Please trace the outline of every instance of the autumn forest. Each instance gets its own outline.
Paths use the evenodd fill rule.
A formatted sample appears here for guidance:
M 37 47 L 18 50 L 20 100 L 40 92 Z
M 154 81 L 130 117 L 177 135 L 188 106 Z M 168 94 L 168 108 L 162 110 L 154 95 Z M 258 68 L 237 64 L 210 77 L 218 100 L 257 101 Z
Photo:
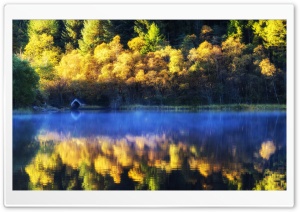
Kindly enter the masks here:
M 229 104 L 286 104 L 286 25 L 286 21 L 282 20 L 29 20 L 14 20 L 13 25 L 13 109 L 25 108 L 47 104 L 59 108 L 67 107 L 74 98 L 80 99 L 88 105 L 117 109 L 121 106 L 128 105 L 196 105 Z
M 287 138 L 286 99 L 286 79 L 287 71 L 286 40 L 286 20 L 13 20 L 13 190 L 287 190 L 286 170 Z M 76 101 L 77 107 L 71 105 Z

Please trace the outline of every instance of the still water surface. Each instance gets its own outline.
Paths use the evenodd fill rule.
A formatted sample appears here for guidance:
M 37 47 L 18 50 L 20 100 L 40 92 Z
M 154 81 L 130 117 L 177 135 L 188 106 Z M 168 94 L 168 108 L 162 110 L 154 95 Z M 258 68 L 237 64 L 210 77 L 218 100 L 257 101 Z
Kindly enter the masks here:
M 13 190 L 83 190 L 230 190 L 286 190 L 286 112 L 199 112 L 195 113 L 175 112 L 136 111 L 132 112 L 72 112 L 44 114 L 13 115 Z

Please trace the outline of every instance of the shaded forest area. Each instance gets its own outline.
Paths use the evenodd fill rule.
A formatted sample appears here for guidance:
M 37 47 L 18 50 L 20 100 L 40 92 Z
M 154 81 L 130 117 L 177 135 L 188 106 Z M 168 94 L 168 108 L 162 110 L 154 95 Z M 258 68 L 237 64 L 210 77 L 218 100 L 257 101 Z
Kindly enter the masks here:
M 14 108 L 30 107 L 34 105 L 40 106 L 46 104 L 60 108 L 68 106 L 74 98 L 78 98 L 90 105 L 96 105 L 116 109 L 121 106 L 138 104 L 145 105 L 199 105 L 222 104 L 286 104 L 286 21 L 281 20 L 104 20 L 16 20 L 13 23 L 13 104 Z

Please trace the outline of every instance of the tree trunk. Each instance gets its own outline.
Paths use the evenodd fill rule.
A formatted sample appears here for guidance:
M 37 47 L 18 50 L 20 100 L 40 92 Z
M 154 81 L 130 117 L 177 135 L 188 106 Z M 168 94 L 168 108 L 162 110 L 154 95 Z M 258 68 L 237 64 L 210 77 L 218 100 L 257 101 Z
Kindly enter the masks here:
M 278 105 L 279 103 L 279 101 L 276 89 L 275 84 L 273 78 L 272 81 L 274 91 L 277 101 Z
M 268 92 L 266 79 L 263 81 L 265 81 L 265 85 L 267 98 L 266 99 L 267 101 L 265 102 L 268 102 Z

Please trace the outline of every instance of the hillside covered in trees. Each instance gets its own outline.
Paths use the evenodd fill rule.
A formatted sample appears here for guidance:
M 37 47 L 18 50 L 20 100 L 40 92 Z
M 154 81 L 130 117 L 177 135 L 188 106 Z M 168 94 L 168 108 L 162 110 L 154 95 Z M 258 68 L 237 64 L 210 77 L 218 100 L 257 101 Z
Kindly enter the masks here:
M 81 98 L 86 104 L 102 106 L 109 108 L 117 108 L 123 105 L 139 104 L 144 105 L 197 105 L 220 104 L 265 104 L 269 103 L 286 104 L 286 21 L 282 20 L 29 20 L 14 20 L 13 25 L 13 108 L 21 108 L 46 104 L 58 107 L 67 107 L 74 98 Z

